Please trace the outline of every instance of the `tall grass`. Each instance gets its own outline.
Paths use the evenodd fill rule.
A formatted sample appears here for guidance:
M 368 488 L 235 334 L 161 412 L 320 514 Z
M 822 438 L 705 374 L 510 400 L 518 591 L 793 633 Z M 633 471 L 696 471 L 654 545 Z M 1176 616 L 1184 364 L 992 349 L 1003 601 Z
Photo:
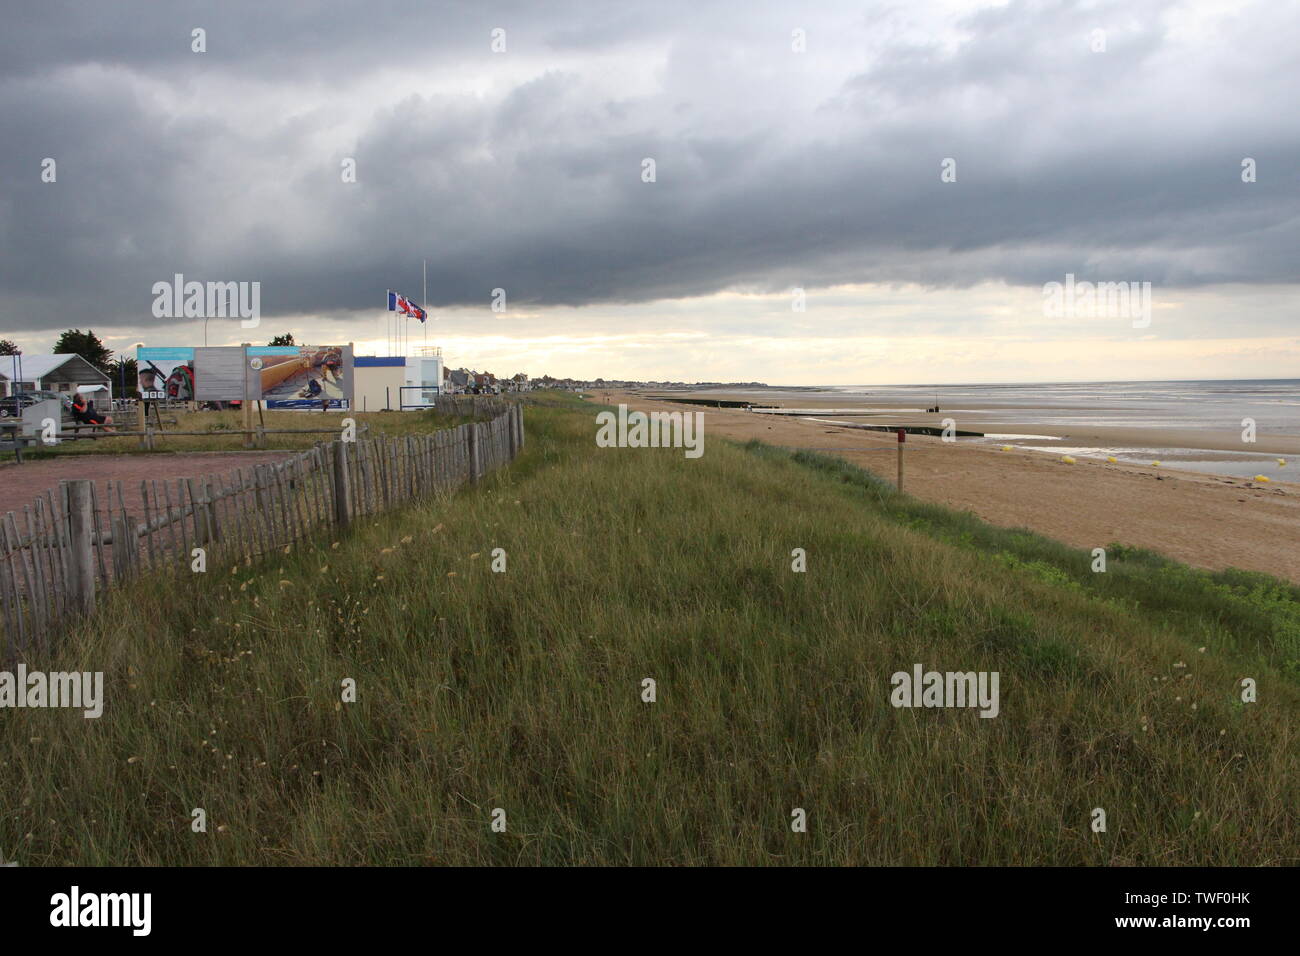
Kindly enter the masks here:
M 839 483 L 845 492 L 876 507 L 899 522 L 948 543 L 980 552 L 991 560 L 1065 587 L 1081 590 L 1103 600 L 1141 613 L 1155 626 L 1171 627 L 1195 643 L 1215 645 L 1215 650 L 1253 666 L 1265 661 L 1300 681 L 1300 586 L 1261 573 L 1231 568 L 1215 571 L 1192 568 L 1151 551 L 1112 542 L 1104 547 L 1105 572 L 1094 571 L 1095 556 L 1025 529 L 1010 529 L 988 524 L 969 512 L 960 512 L 898 494 L 892 485 L 842 459 L 804 451 L 793 453 L 752 441 L 745 450 L 768 460 L 791 459 Z
M 593 410 L 559 400 L 527 410 L 528 445 L 520 461 L 476 488 L 365 523 L 340 540 L 320 539 L 252 567 L 217 568 L 122 589 L 53 656 L 28 667 L 105 671 L 108 705 L 97 722 L 66 711 L 7 711 L 0 722 L 0 850 L 26 864 L 1286 864 L 1297 860 L 1297 685 L 1262 630 L 1211 640 L 1231 625 L 1210 597 L 1181 603 L 1160 560 L 1118 555 L 1101 583 L 1078 569 L 1087 557 L 918 504 L 828 463 L 711 440 L 698 461 L 672 449 L 596 449 Z M 889 676 L 918 662 L 935 670 L 998 670 L 1002 713 L 983 720 L 973 710 L 891 708 Z M 1259 681 L 1259 703 L 1241 704 L 1238 684 L 1247 675 Z M 1145 587 L 1175 608 L 1168 616 L 1142 599 Z M 807 550 L 807 573 L 791 571 L 791 549 Z M 208 833 L 191 832 L 192 809 L 207 811 Z M 808 832 L 791 832 L 792 809 L 807 810 Z M 357 703 L 340 702 L 343 679 L 357 681 Z M 1108 832 L 1091 832 L 1090 812 L 1105 809 Z M 505 809 L 507 832 L 490 830 L 492 809 Z M 490 570 L 493 548 L 505 549 L 506 573 Z M 657 681 L 657 702 L 642 702 L 643 679 Z

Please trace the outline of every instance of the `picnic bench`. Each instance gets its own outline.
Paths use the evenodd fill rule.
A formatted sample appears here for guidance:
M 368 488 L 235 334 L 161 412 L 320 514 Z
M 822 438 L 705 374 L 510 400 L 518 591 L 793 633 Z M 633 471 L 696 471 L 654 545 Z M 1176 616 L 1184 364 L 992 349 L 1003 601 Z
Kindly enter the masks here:
M 23 460 L 22 456 L 24 447 L 37 441 L 35 436 L 21 434 L 24 423 L 20 420 L 11 420 L 7 421 L 0 421 L 0 450 L 14 450 L 17 463 L 21 464 Z

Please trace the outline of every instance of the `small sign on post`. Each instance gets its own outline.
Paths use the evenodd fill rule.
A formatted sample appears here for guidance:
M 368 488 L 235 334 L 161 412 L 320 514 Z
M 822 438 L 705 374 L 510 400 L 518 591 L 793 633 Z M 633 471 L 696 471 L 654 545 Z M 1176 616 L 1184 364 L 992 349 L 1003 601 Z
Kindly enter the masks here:
M 904 478 L 904 446 L 906 438 L 906 430 L 900 426 L 897 430 L 897 450 L 898 454 L 897 463 L 897 488 L 900 492 L 903 490 Z

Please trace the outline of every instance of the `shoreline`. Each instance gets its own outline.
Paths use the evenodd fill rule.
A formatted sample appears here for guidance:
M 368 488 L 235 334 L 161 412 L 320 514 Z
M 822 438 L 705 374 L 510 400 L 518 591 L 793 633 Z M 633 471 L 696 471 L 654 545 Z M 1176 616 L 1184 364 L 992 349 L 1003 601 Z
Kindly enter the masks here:
M 1040 410 L 1045 406 L 1022 403 L 995 403 L 973 408 L 964 402 L 946 408 L 941 402 L 938 414 L 918 409 L 915 399 L 904 401 L 875 400 L 868 402 L 855 395 L 829 394 L 823 399 L 800 394 L 796 402 L 782 402 L 778 394 L 760 401 L 738 391 L 720 390 L 707 396 L 689 392 L 663 397 L 663 401 L 676 402 L 678 398 L 709 399 L 724 401 L 752 401 L 775 410 L 756 413 L 790 418 L 791 409 L 805 409 L 865 423 L 907 426 L 942 427 L 943 418 L 953 418 L 959 430 L 987 433 L 1043 436 L 1060 442 L 1062 446 L 1103 448 L 1121 446 L 1231 453 L 1235 456 L 1263 455 L 1297 459 L 1296 466 L 1300 473 L 1300 434 L 1261 433 L 1248 445 L 1241 440 L 1241 428 L 1157 427 L 1080 423 L 1043 423 L 1006 414 L 1018 410 Z M 1062 414 L 1096 412 L 1085 405 L 1050 406 L 1050 412 Z M 651 400 L 660 389 L 634 393 Z
M 905 490 L 916 497 L 972 513 L 1002 527 L 1025 527 L 1079 548 L 1104 547 L 1113 542 L 1154 550 L 1194 566 L 1216 570 L 1231 567 L 1264 572 L 1300 584 L 1300 485 L 1275 477 L 1266 485 L 1231 476 L 1086 459 L 1068 465 L 1052 452 L 1017 447 L 1002 452 L 999 445 L 969 440 L 946 443 L 937 438 L 910 436 L 907 441 Z M 759 415 L 743 410 L 702 408 L 612 388 L 607 401 L 639 410 L 697 411 L 704 415 L 706 453 L 710 436 L 746 441 L 754 438 L 784 447 L 821 451 L 841 457 L 893 483 L 896 472 L 896 439 L 886 433 L 839 427 L 790 416 Z M 1287 463 L 1300 475 L 1300 461 Z M 1040 435 L 1044 431 L 1032 426 L 1024 430 Z

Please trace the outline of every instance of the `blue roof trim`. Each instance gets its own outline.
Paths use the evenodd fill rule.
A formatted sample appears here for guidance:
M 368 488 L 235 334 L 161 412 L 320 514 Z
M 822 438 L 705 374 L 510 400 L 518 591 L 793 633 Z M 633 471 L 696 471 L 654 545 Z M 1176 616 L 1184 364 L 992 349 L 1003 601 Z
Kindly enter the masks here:
M 400 357 L 355 356 L 354 361 L 354 367 L 405 367 L 405 359 Z

